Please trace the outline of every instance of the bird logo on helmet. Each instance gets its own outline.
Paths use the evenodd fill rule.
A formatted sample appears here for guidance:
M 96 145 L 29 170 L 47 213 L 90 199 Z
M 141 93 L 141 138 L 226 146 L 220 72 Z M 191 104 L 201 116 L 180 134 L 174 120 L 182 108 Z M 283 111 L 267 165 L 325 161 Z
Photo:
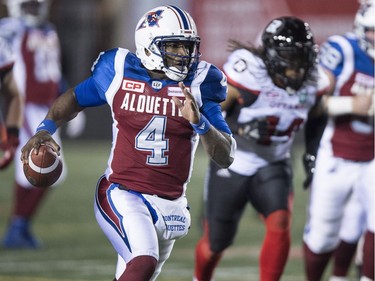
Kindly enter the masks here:
M 159 19 L 163 18 L 161 16 L 161 15 L 163 12 L 163 10 L 159 10 L 157 11 L 153 11 L 147 14 L 144 21 L 142 21 L 141 26 L 137 27 L 139 28 L 137 29 L 144 28 L 147 26 L 153 26 L 155 25 L 159 27 L 158 23 Z
M 155 8 L 143 15 L 136 26 L 135 34 L 136 54 L 141 61 L 144 67 L 151 70 L 163 71 L 167 77 L 175 81 L 182 81 L 190 74 L 195 73 L 196 67 L 199 61 L 200 54 L 199 49 L 200 40 L 195 23 L 191 16 L 186 11 L 174 6 L 161 6 Z M 166 51 L 166 44 L 174 43 L 183 45 L 187 52 L 186 56 L 172 53 Z M 173 61 L 178 61 L 178 65 L 168 65 L 168 58 L 173 57 Z

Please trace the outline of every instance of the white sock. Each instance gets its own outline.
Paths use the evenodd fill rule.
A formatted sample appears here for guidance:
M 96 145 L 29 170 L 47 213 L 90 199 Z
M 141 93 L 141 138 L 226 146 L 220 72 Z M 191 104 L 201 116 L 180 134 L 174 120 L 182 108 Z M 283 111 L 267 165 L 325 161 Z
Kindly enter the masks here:
M 330 281 L 348 281 L 350 280 L 346 277 L 331 276 L 329 280 Z
M 374 280 L 364 276 L 362 276 L 360 280 L 361 281 L 374 281 Z

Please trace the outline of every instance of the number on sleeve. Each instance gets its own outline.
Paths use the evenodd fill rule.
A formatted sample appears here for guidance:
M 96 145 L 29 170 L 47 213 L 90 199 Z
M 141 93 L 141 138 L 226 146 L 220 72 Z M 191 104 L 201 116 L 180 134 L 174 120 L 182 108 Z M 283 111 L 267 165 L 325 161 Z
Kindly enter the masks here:
M 324 43 L 321 48 L 321 55 L 320 60 L 321 58 L 321 63 L 327 67 L 331 70 L 335 70 L 340 63 L 341 63 L 342 59 L 340 52 L 329 44 L 328 43 Z

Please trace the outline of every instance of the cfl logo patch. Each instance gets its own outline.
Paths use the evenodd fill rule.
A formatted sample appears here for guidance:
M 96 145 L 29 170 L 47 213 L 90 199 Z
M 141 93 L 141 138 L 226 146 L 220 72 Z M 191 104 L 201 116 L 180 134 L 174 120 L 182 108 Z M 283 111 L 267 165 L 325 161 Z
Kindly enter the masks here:
M 122 85 L 122 89 L 134 92 L 142 93 L 144 92 L 145 84 L 145 83 L 138 82 L 124 79 Z

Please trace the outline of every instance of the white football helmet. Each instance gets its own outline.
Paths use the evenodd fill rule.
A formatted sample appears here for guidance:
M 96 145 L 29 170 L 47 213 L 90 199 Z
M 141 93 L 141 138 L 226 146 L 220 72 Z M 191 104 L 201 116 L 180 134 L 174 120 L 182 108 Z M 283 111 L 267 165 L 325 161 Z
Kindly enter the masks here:
M 161 6 L 153 9 L 142 16 L 137 25 L 135 31 L 136 54 L 146 69 L 162 71 L 171 79 L 175 81 L 181 81 L 185 79 L 187 75 L 194 72 L 200 56 L 199 49 L 200 39 L 197 33 L 197 29 L 194 21 L 190 15 L 185 11 L 175 6 Z M 184 46 L 187 55 L 176 54 L 176 53 L 166 52 L 166 44 L 175 44 Z M 178 65 L 167 65 L 172 59 Z
M 375 7 L 374 0 L 370 0 L 364 1 L 360 1 L 360 6 L 356 14 L 354 22 L 354 30 L 359 39 L 359 43 L 361 48 L 371 57 L 375 60 L 374 39 L 375 15 Z M 370 36 L 365 32 L 371 32 L 372 30 L 372 35 Z
M 49 0 L 8 0 L 6 2 L 9 14 L 11 17 L 23 19 L 28 26 L 38 26 L 42 24 L 47 20 L 49 13 Z

